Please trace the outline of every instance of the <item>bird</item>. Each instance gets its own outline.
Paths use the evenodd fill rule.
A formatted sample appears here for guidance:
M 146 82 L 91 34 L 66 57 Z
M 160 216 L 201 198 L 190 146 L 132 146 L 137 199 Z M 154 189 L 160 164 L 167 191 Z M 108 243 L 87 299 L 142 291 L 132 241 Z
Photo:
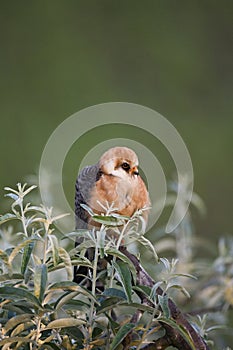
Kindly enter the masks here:
M 84 205 L 87 205 L 96 215 L 106 214 L 106 203 L 115 207 L 114 213 L 128 217 L 132 217 L 134 213 L 144 208 L 149 208 L 150 204 L 150 199 L 148 191 L 144 182 L 140 175 L 138 170 L 139 162 L 136 153 L 131 149 L 127 147 L 118 147 L 109 148 L 100 158 L 96 164 L 84 167 L 78 175 L 75 185 L 75 207 L 76 229 L 88 229 L 100 225 L 92 220 L 90 213 L 86 210 Z M 82 280 L 77 275 L 86 274 L 85 267 L 75 268 L 74 275 L 74 281 L 78 282 Z M 143 210 L 142 215 L 146 224 L 148 220 L 148 210 Z M 78 238 L 76 245 L 81 243 Z

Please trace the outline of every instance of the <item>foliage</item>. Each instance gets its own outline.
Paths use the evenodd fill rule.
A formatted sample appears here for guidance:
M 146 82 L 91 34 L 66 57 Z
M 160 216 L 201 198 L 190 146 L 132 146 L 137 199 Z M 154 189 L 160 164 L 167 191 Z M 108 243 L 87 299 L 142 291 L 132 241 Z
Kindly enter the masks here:
M 18 185 L 16 190 L 6 187 L 7 196 L 13 200 L 10 213 L 0 216 L 0 221 L 3 226 L 2 234 L 3 242 L 0 252 L 1 269 L 0 284 L 0 345 L 3 350 L 10 349 L 49 349 L 91 349 L 95 350 L 108 349 L 146 349 L 151 344 L 155 346 L 163 340 L 169 330 L 173 331 L 186 342 L 189 349 L 195 349 L 195 342 L 185 327 L 175 319 L 173 310 L 175 306 L 169 296 L 173 296 L 182 306 L 183 300 L 175 291 L 181 291 L 187 300 L 190 296 L 187 289 L 195 284 L 200 291 L 196 296 L 193 289 L 194 304 L 227 309 L 232 303 L 233 280 L 232 276 L 233 266 L 233 244 L 229 245 L 222 239 L 219 244 L 219 256 L 205 274 L 206 283 L 202 286 L 203 278 L 199 281 L 188 271 L 181 271 L 179 259 L 158 258 L 153 245 L 143 234 L 143 220 L 140 211 L 130 218 L 117 215 L 112 207 L 106 207 L 107 212 L 106 216 L 98 216 L 88 208 L 93 220 L 99 223 L 100 227 L 95 229 L 72 232 L 63 237 L 73 240 L 78 234 L 83 240 L 76 248 L 66 247 L 54 225 L 56 221 L 61 219 L 66 215 L 53 216 L 52 209 L 27 203 L 24 198 L 37 186 Z M 124 244 L 130 249 L 130 244 L 135 240 L 151 251 L 154 263 L 161 271 L 158 279 L 154 282 L 142 268 L 139 260 L 120 247 Z M 193 316 L 191 321 L 198 334 L 206 339 L 210 331 L 216 330 L 214 326 L 210 327 L 206 316 Z M 73 282 L 73 269 L 76 265 L 86 267 L 88 272 L 79 285 Z M 88 249 L 93 249 L 94 259 L 89 259 L 85 254 Z M 100 270 L 99 265 L 104 259 L 108 265 Z M 87 288 L 85 281 L 91 281 L 91 288 Z M 149 283 L 140 283 L 140 276 Z M 192 284 L 185 284 L 184 280 L 193 281 Z M 5 226 L 10 223 L 14 226 Z

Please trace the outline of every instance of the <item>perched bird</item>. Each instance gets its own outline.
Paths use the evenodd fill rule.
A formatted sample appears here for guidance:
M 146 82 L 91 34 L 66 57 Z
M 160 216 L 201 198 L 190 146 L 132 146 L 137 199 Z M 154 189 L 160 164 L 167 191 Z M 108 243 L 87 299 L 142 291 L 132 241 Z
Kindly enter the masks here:
M 86 203 L 96 214 L 105 214 L 104 206 L 106 208 L 106 203 L 113 204 L 116 213 L 131 217 L 136 211 L 145 207 L 149 207 L 150 203 L 149 195 L 145 185 L 139 174 L 138 167 L 138 158 L 134 151 L 126 147 L 114 147 L 104 153 L 97 164 L 85 167 L 78 176 L 76 182 L 75 205 L 76 229 L 83 229 L 98 225 L 91 220 L 91 215 L 81 206 Z M 144 210 L 142 215 L 146 223 L 148 219 L 148 211 Z M 76 268 L 75 273 L 74 280 L 78 282 L 80 280 L 76 276 L 77 271 L 82 272 Z

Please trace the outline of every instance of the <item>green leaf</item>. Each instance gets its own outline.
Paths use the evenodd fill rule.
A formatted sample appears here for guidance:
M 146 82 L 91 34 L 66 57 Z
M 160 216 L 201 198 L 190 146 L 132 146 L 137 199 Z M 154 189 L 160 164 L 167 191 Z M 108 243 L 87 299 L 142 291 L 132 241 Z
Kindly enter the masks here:
M 15 327 L 11 333 L 11 337 L 14 336 L 18 336 L 18 335 L 26 330 L 27 330 L 35 325 L 35 323 L 31 321 L 26 322 L 22 323 L 21 323 L 17 326 Z
M 171 264 L 167 258 L 160 258 L 160 262 L 162 262 L 166 270 L 169 271 L 171 270 Z
M 80 329 L 76 327 L 67 327 L 65 331 L 66 331 L 66 335 L 67 333 L 71 339 L 76 339 L 80 345 L 83 345 L 83 342 L 84 336 Z
M 151 252 L 154 258 L 156 263 L 160 262 L 159 261 L 158 255 L 157 254 L 153 245 L 150 241 L 150 240 L 145 237 L 146 236 L 141 235 L 137 237 L 136 241 L 142 245 L 146 248 Z
M 0 287 L 0 296 L 6 299 L 9 299 L 14 301 L 23 299 L 31 303 L 35 306 L 39 308 L 42 308 L 41 304 L 37 298 L 30 292 L 22 288 L 12 287 L 7 286 L 3 287 Z
M 113 248 L 109 248 L 105 250 L 105 252 L 106 254 L 114 256 L 118 258 L 122 261 L 126 263 L 129 267 L 133 276 L 134 281 L 136 281 L 136 269 L 134 265 L 129 258 L 118 250 Z
M 110 347 L 110 350 L 113 350 L 117 348 L 117 346 L 121 344 L 124 339 L 132 330 L 135 326 L 134 324 L 130 323 L 123 325 L 119 330 L 116 335 L 113 339 L 112 343 Z
M 137 310 L 149 312 L 149 313 L 153 314 L 155 310 L 153 307 L 147 305 L 134 302 L 130 303 L 125 303 L 123 302 L 119 305 L 121 306 L 132 307 L 137 309 Z
M 18 325 L 18 324 L 23 323 L 24 323 L 31 320 L 34 315 L 32 314 L 21 314 L 23 315 L 18 315 L 9 319 L 9 320 L 6 324 L 4 328 L 4 329 L 6 333 L 10 330 Z
M 170 311 L 168 303 L 168 296 L 166 295 L 158 295 L 158 297 L 159 305 L 160 305 L 163 312 L 165 318 L 169 318 L 170 316 Z
M 127 297 L 128 302 L 131 302 L 132 300 L 132 285 L 131 280 L 132 278 L 130 270 L 128 266 L 129 265 L 122 261 L 118 261 L 120 262 L 113 262 L 113 265 L 119 276 L 120 280 L 121 283 Z
M 40 264 L 42 265 L 37 265 L 35 269 L 34 280 L 34 294 L 38 299 L 41 303 L 43 301 L 44 295 L 46 289 L 47 281 L 47 268 L 46 264 Z
M 68 290 L 73 292 L 77 292 L 84 295 L 95 302 L 95 303 L 99 304 L 96 299 L 90 291 L 85 288 L 78 285 L 77 284 L 77 283 L 70 281 L 61 281 L 63 282 L 58 282 L 51 285 L 48 290 L 50 291 L 57 290 Z
M 120 226 L 124 224 L 124 221 L 120 221 L 120 220 L 113 216 L 106 216 L 98 215 L 94 215 L 93 217 L 92 215 L 92 220 L 101 224 L 108 226 Z
M 97 314 L 105 313 L 106 312 L 110 310 L 111 310 L 122 301 L 119 297 L 110 297 L 112 298 L 108 298 L 101 302 L 101 303 L 97 308 Z
M 32 253 L 35 243 L 34 240 L 33 242 L 31 242 L 25 247 L 24 248 L 23 256 L 22 258 L 21 269 L 21 273 L 24 274 L 26 270 Z
M 185 277 L 190 278 L 195 280 L 199 279 L 197 277 L 191 274 L 185 273 L 176 273 L 178 274 L 173 274 L 174 277 Z
M 26 240 L 16 246 L 11 253 L 9 257 L 9 262 L 11 263 L 13 260 L 21 250 L 21 249 L 25 247 L 29 244 L 33 242 L 33 240 L 31 239 L 27 239 L 29 240 Z
M 172 288 L 180 290 L 187 298 L 190 298 L 190 295 L 186 288 L 179 284 L 175 283 L 170 283 L 169 281 L 167 288 L 168 289 Z
M 16 280 L 23 280 L 23 275 L 21 274 L 16 273 L 11 275 L 7 274 L 4 274 L 0 275 L 0 282 L 10 281 L 13 282 Z
M 128 221 L 132 218 L 129 216 L 121 215 L 116 213 L 112 213 L 111 216 L 116 218 L 120 220 Z
M 94 213 L 91 208 L 86 205 L 87 204 L 81 203 L 80 206 L 89 213 L 90 216 L 94 216 Z
M 86 323 L 86 321 L 80 319 L 70 318 L 59 318 L 61 319 L 57 319 L 49 323 L 45 328 L 45 330 L 52 329 L 60 328 L 73 327 L 77 327 Z
M 91 262 L 87 259 L 86 258 L 82 258 L 78 259 L 79 258 L 73 258 L 71 261 L 72 266 L 85 266 L 91 268 L 93 268 L 93 266 Z M 65 264 L 62 262 L 60 262 L 55 268 L 53 265 L 49 265 L 48 268 L 48 270 L 49 272 L 64 268 L 65 268 Z
M 52 235 L 48 235 L 49 240 L 51 245 L 52 254 L 53 258 L 53 262 L 54 266 L 58 266 L 57 265 L 59 261 L 59 255 L 58 251 L 59 247 L 58 241 L 56 236 L 51 234 Z
M 151 290 L 150 297 L 149 295 L 150 299 L 155 300 L 157 295 L 157 289 L 165 282 L 161 281 L 157 281 L 159 282 L 156 282 L 153 286 Z
M 18 201 L 19 197 L 17 194 L 12 193 L 9 193 L 4 195 L 6 197 L 8 197 L 14 200 L 14 201 Z
M 73 231 L 69 233 L 67 233 L 60 239 L 63 240 L 67 238 L 74 240 L 77 240 L 75 239 L 83 235 L 89 234 L 89 230 L 85 229 L 81 229 L 79 230 Z
M 91 239 L 87 239 L 85 240 L 81 243 L 79 244 L 74 248 L 69 251 L 69 255 L 72 256 L 76 255 L 79 252 L 85 249 L 92 248 L 96 246 L 96 242 Z
M 73 271 L 72 264 L 70 256 L 66 250 L 64 248 L 60 247 L 59 246 L 58 251 L 59 256 L 63 262 L 64 263 L 67 274 L 67 279 L 71 281 L 73 280 Z
M 150 297 L 151 293 L 151 288 L 147 286 L 141 285 L 136 285 L 138 286 L 134 286 L 133 288 L 135 291 L 139 291 L 139 292 L 144 294 L 149 297 Z
M 75 291 L 77 287 L 80 287 L 77 284 L 77 283 L 70 281 L 59 281 L 61 282 L 52 283 L 54 284 L 50 285 L 48 289 L 51 290 L 55 290 L 59 289 L 66 290 Z
M 106 289 L 103 293 L 104 296 L 113 297 L 117 297 L 117 298 L 126 300 L 127 299 L 126 295 L 122 290 L 115 288 L 110 288 Z
M 87 303 L 80 300 L 72 300 L 80 293 L 78 292 L 66 292 L 58 299 L 54 305 L 54 309 L 57 310 L 65 306 L 63 305 L 68 305 L 72 306 L 72 310 L 73 309 L 73 305 L 78 305 L 79 309 L 83 307 L 85 308 L 85 309 L 90 307 L 90 304 Z M 68 302 L 72 301 L 75 303 L 70 303 Z
M 20 304 L 17 300 L 16 302 L 12 301 L 7 303 L 3 303 L 2 305 L 2 309 L 5 310 L 12 311 L 16 316 L 16 314 L 20 314 L 31 313 L 31 309 L 32 305 L 28 303 L 25 300 L 21 303 Z
M 11 338 L 6 338 L 0 341 L 0 346 L 2 346 L 6 344 L 18 343 L 19 342 L 23 344 L 24 343 L 34 343 L 34 341 L 31 341 L 33 340 L 26 337 L 9 337 Z
M 18 217 L 14 214 L 10 213 L 6 213 L 8 214 L 2 215 L 0 217 L 0 225 L 6 222 L 14 219 L 18 219 Z

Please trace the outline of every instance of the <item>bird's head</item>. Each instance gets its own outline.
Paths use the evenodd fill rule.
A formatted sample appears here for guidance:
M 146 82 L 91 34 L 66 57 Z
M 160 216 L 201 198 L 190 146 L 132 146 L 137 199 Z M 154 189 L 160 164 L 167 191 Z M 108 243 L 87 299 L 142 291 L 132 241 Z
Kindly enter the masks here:
M 114 147 L 105 152 L 100 159 L 99 163 L 101 171 L 105 174 L 114 176 L 125 180 L 129 180 L 136 179 L 139 174 L 138 169 L 138 160 L 137 156 L 134 151 L 126 147 Z

